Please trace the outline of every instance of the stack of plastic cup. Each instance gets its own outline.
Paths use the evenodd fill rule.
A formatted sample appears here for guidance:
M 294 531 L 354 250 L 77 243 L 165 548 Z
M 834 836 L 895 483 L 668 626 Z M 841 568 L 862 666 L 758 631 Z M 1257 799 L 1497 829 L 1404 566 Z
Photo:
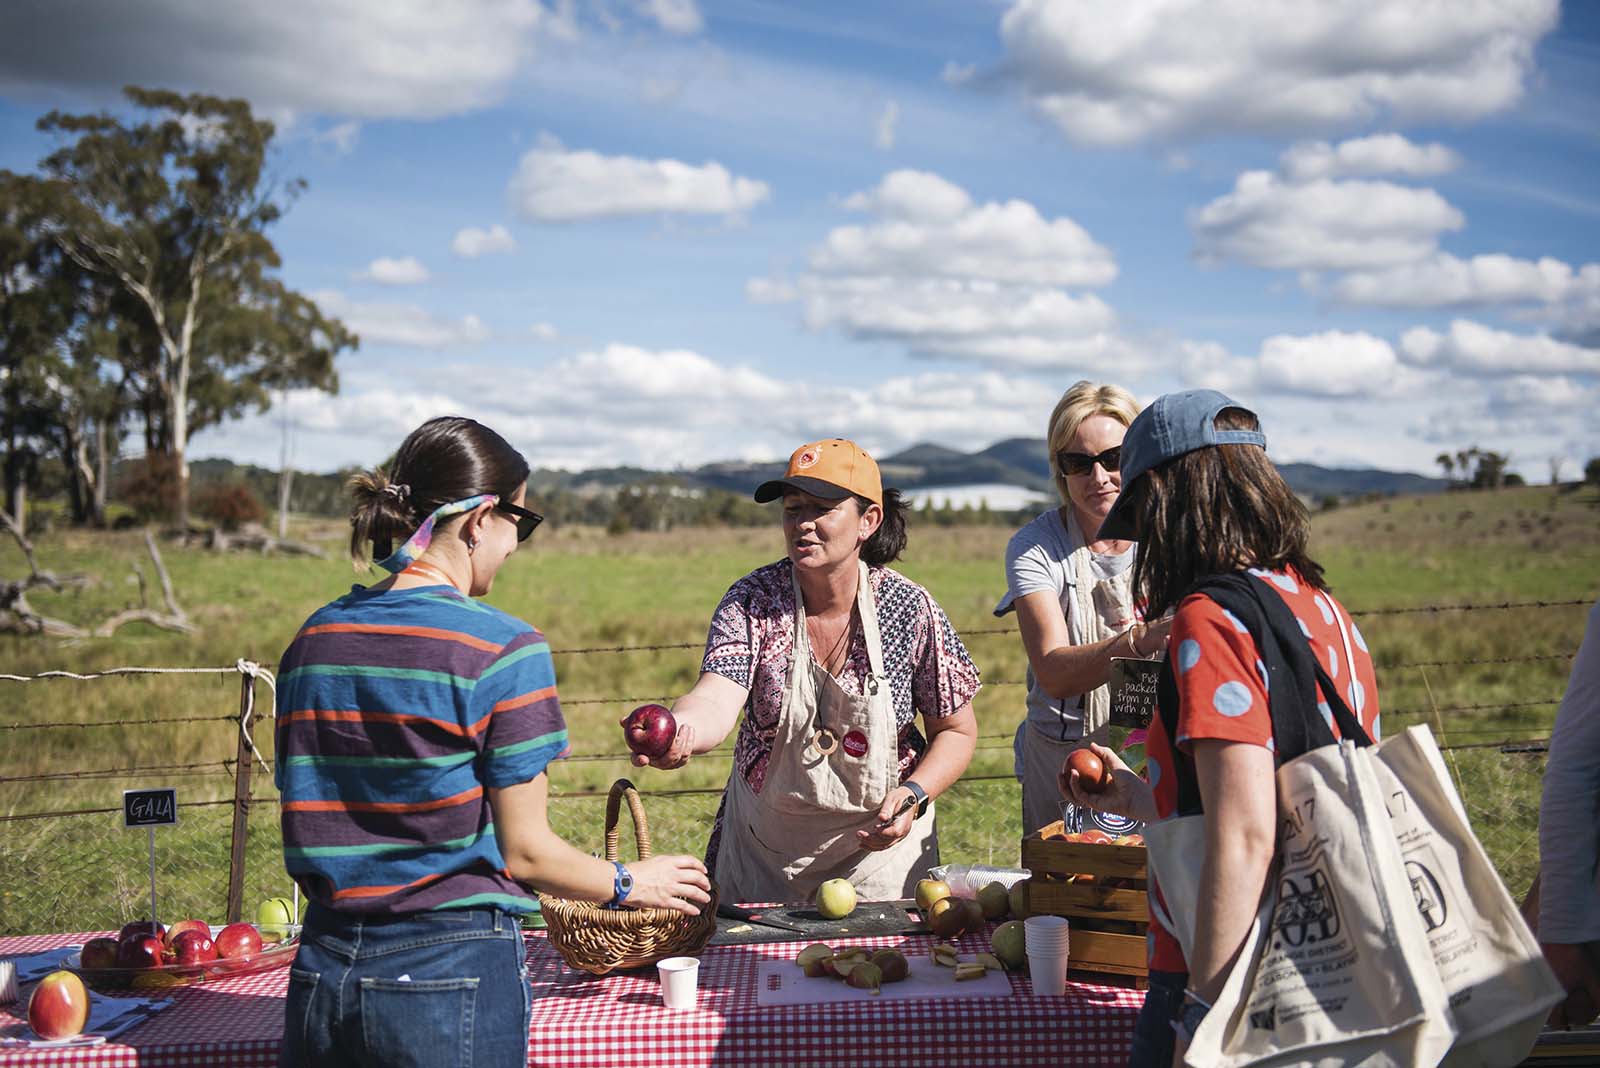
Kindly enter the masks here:
M 663 1002 L 669 1010 L 690 1010 L 696 1008 L 699 960 L 693 957 L 670 957 L 657 962 Z
M 1033 990 L 1036 995 L 1064 995 L 1069 959 L 1069 926 L 1066 918 L 1050 915 L 1031 916 L 1024 921 L 1025 944 Z

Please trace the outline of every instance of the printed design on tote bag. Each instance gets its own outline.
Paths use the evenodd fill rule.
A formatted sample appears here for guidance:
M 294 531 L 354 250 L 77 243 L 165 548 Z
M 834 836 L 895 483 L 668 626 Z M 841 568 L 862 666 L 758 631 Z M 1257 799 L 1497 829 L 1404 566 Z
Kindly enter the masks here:
M 1418 912 L 1427 931 L 1430 935 L 1444 926 L 1449 921 L 1448 908 L 1442 886 L 1429 868 L 1413 859 L 1406 859 L 1405 865 Z
M 1293 947 L 1313 945 L 1339 938 L 1342 927 L 1330 880 L 1322 868 L 1313 868 L 1302 874 L 1286 875 L 1280 880 L 1278 902 L 1274 911 L 1273 926 L 1281 942 Z

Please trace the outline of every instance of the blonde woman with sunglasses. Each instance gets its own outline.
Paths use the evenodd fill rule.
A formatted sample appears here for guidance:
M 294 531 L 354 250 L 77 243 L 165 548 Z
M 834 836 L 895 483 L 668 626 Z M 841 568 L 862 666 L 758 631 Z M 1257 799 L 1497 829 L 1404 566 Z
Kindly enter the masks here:
M 1100 538 L 1100 525 L 1120 492 L 1120 448 L 1126 429 L 1140 411 L 1134 397 L 1120 386 L 1078 381 L 1062 395 L 1050 417 L 1047 436 L 1051 473 L 1062 504 L 1039 515 L 1010 539 L 1006 554 L 1007 592 L 994 610 L 997 617 L 1015 611 L 1028 662 L 1026 714 L 1014 738 L 1014 771 L 1021 784 L 1024 834 L 1061 818 L 1071 831 L 1097 827 L 1113 835 L 1131 832 L 1138 824 L 1121 816 L 1077 808 L 1063 798 L 1058 780 L 1068 754 L 1089 739 L 1105 744 L 1109 711 L 1108 681 L 1113 657 L 1146 657 L 1162 650 L 1170 622 L 1137 622 L 1131 592 L 1135 544 Z

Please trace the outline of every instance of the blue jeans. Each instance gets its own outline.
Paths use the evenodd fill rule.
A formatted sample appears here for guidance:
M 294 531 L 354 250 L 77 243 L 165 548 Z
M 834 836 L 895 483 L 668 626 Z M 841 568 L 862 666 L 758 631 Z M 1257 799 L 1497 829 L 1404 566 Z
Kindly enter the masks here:
M 523 1068 L 527 1065 L 530 1015 L 524 944 L 515 916 L 492 907 L 381 916 L 345 915 L 311 905 L 291 973 L 285 1007 L 285 1031 L 279 1057 L 280 1068 L 314 1065 Z
M 1188 977 L 1187 973 L 1150 970 L 1148 977 L 1148 986 L 1145 1000 L 1135 1024 L 1128 1064 L 1129 1068 L 1169 1068 L 1172 1062 L 1176 1037 L 1171 1026 L 1181 1006 Z

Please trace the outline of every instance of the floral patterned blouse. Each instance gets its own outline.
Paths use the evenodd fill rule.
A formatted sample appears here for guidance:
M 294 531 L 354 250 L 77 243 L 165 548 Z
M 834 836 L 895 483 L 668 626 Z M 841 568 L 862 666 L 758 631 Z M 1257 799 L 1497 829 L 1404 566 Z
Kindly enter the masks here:
M 712 618 L 701 670 L 721 675 L 750 691 L 735 744 L 734 765 L 757 794 L 762 789 L 788 682 L 795 618 L 792 562 L 785 558 L 742 577 L 726 593 Z M 936 719 L 952 715 L 969 703 L 980 687 L 979 672 L 943 610 L 923 587 L 886 567 L 867 568 L 898 728 L 900 781 L 913 771 L 928 743 L 916 726 L 917 714 Z M 853 627 L 847 661 L 839 676 L 840 685 L 849 693 L 860 695 L 870 671 L 864 634 L 859 624 Z M 708 848 L 708 865 L 713 865 L 723 816 L 720 808 Z

